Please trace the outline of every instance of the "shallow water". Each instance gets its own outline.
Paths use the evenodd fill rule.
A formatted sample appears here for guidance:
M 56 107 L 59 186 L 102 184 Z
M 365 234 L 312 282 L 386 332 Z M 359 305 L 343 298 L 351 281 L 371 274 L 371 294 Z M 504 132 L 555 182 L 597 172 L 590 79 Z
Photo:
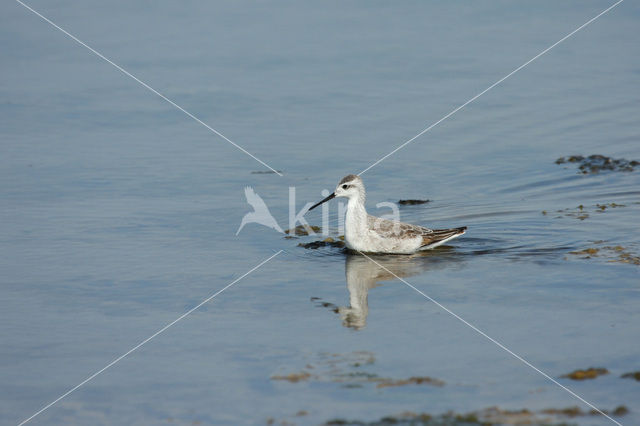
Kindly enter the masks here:
M 34 419 L 33 424 L 263 424 L 269 420 L 315 425 L 334 418 L 369 421 L 404 412 L 468 412 L 492 407 L 536 410 L 587 406 L 474 331 L 399 280 L 389 279 L 379 267 L 331 247 L 309 250 L 297 246 L 316 238 L 286 239 L 275 231 L 250 223 L 236 236 L 241 217 L 250 210 L 242 189 L 251 185 L 286 229 L 288 186 L 296 186 L 297 208 L 316 201 L 344 175 L 360 171 L 610 5 L 605 2 L 545 2 L 448 5 L 413 1 L 394 8 L 384 3 L 312 4 L 216 2 L 212 4 L 34 1 L 29 4 L 277 169 L 285 176 L 251 173 L 266 169 L 15 3 L 0 5 L 1 110 L 0 201 L 0 262 L 2 273 L 0 305 L 0 423 L 17 424 L 279 250 L 280 255 Z M 431 199 L 427 204 L 401 207 L 401 220 L 433 227 L 469 226 L 468 234 L 424 256 L 375 257 L 387 268 L 601 409 L 626 405 L 631 413 L 617 419 L 624 424 L 640 424 L 640 383 L 619 376 L 639 369 L 639 265 L 620 262 L 620 250 L 639 257 L 640 170 L 582 175 L 575 164 L 554 164 L 561 156 L 598 154 L 640 161 L 639 112 L 640 58 L 637 40 L 640 12 L 636 4 L 627 1 L 365 174 L 370 213 L 381 214 L 375 203 L 410 198 Z M 412 385 L 380 388 L 366 376 L 397 380 L 426 376 L 443 381 L 444 386 Z M 582 382 L 558 378 L 565 373 L 594 366 L 607 368 L 611 374 Z M 590 416 L 559 420 L 580 424 L 614 424 L 604 418 Z M 297 383 L 271 378 L 314 370 Z M 331 202 L 331 233 L 337 238 L 337 202 Z M 599 247 L 598 257 L 570 253 Z M 320 213 L 307 214 L 310 224 L 321 225 Z

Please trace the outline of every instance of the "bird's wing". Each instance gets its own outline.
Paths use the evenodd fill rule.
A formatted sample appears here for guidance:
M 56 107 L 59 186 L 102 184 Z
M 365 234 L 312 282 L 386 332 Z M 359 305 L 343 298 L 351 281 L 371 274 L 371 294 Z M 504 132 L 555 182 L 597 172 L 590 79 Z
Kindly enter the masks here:
M 377 233 L 386 238 L 393 238 L 427 236 L 435 231 L 424 227 L 377 217 L 369 215 L 368 220 L 369 228 L 374 229 Z

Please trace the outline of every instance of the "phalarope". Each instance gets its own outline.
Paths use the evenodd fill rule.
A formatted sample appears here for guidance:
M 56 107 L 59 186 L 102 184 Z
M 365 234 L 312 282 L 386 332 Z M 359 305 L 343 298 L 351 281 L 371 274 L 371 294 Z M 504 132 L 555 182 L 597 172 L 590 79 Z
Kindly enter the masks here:
M 334 192 L 321 201 L 311 207 L 309 211 L 336 197 L 344 197 L 348 198 L 345 226 L 345 242 L 347 247 L 356 251 L 376 253 L 403 254 L 410 254 L 420 251 L 434 248 L 452 239 L 465 233 L 467 227 L 434 230 L 419 226 L 390 220 L 368 215 L 365 208 L 366 191 L 362 180 L 358 175 L 350 174 L 341 179 Z

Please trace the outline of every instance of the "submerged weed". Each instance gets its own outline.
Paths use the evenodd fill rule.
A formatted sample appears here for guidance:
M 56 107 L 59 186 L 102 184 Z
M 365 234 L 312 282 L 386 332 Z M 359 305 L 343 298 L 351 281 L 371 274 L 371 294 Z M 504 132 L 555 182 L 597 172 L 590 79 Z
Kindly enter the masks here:
M 399 199 L 398 204 L 403 205 L 419 205 L 424 204 L 430 202 L 430 200 L 426 199 L 425 200 L 417 199 L 408 199 L 404 200 L 400 200 Z
M 636 371 L 634 372 L 624 373 L 621 377 L 621 378 L 625 378 L 634 379 L 637 381 L 640 381 L 640 371 Z
M 599 376 L 609 374 L 609 371 L 605 368 L 597 368 L 591 367 L 584 370 L 579 369 L 565 375 L 561 376 L 563 378 L 567 378 L 580 381 L 581 380 L 594 379 Z
M 312 234 L 320 233 L 322 229 L 318 226 L 312 225 L 308 225 L 299 225 L 294 228 L 288 229 L 284 231 L 286 235 L 293 236 L 306 236 Z
M 594 257 L 607 259 L 607 262 L 612 263 L 623 263 L 636 265 L 640 265 L 640 256 L 633 253 L 623 246 L 618 245 L 616 246 L 590 247 L 585 249 L 569 252 L 571 254 L 581 256 L 582 259 L 590 259 Z M 600 244 L 603 242 L 596 242 L 596 244 Z
M 629 172 L 633 171 L 636 166 L 640 165 L 640 162 L 634 160 L 616 159 L 602 155 L 592 155 L 585 157 L 578 155 L 573 156 L 561 157 L 555 161 L 556 164 L 575 163 L 579 164 L 578 168 L 580 173 L 585 174 L 594 174 L 603 171 L 616 171 Z
M 337 419 L 329 420 L 323 425 L 353 425 L 376 426 L 392 425 L 433 426 L 496 426 L 500 425 L 559 426 L 568 424 L 561 419 L 572 419 L 583 416 L 601 415 L 599 411 L 593 410 L 587 413 L 578 407 L 559 408 L 551 408 L 535 412 L 527 409 L 515 410 L 507 410 L 496 407 L 490 407 L 485 409 L 466 413 L 459 413 L 451 411 L 438 415 L 432 415 L 428 413 L 420 413 L 406 412 L 396 415 L 388 415 L 373 421 L 368 421 Z M 606 415 L 622 416 L 628 413 L 627 407 L 619 406 L 610 412 L 602 410 Z

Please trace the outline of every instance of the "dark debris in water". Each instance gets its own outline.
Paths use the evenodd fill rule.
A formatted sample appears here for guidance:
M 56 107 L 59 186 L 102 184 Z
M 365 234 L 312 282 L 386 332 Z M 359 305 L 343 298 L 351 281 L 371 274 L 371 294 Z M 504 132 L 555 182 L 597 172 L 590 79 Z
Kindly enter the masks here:
M 596 204 L 596 206 L 600 211 L 604 211 L 608 208 L 616 208 L 621 207 L 625 207 L 627 206 L 623 204 L 619 204 L 612 202 L 613 203 L 605 204 Z
M 355 389 L 373 385 L 378 389 L 415 385 L 429 385 L 437 387 L 441 387 L 445 385 L 444 381 L 427 376 L 414 376 L 407 379 L 397 379 L 381 377 L 377 374 L 368 370 L 375 364 L 376 358 L 371 352 L 359 351 L 346 354 L 328 353 L 320 354 L 319 359 L 310 362 L 298 372 L 272 376 L 270 380 L 283 381 L 294 383 L 308 381 L 338 383 L 344 388 Z M 311 300 L 320 304 L 325 307 L 335 307 L 335 305 L 322 303 L 318 297 Z
M 299 243 L 298 246 L 308 249 L 317 249 L 321 247 L 327 247 L 344 248 L 345 244 L 342 240 L 337 240 L 337 241 L 330 237 L 329 237 L 324 240 L 319 240 L 307 243 Z
M 588 206 L 580 205 L 574 208 L 568 208 L 555 211 L 559 214 L 556 218 L 569 217 L 575 218 L 580 220 L 584 220 L 590 217 L 590 214 L 597 213 L 603 213 L 609 209 L 626 207 L 626 205 L 613 202 L 602 204 L 598 203 L 593 206 Z M 542 214 L 544 215 L 548 215 L 547 211 L 543 209 Z
M 634 372 L 625 373 L 620 377 L 622 378 L 635 379 L 633 380 L 640 381 L 640 371 L 636 371 Z
M 581 408 L 577 406 L 565 408 L 560 409 L 554 408 L 545 409 L 541 411 L 543 414 L 556 415 L 572 418 L 585 415 L 585 414 Z
M 519 409 L 515 410 L 503 409 L 494 406 L 479 410 L 467 412 L 459 412 L 449 411 L 441 414 L 419 413 L 409 411 L 385 416 L 373 421 L 341 418 L 336 418 L 326 421 L 323 425 L 361 425 L 376 426 L 399 425 L 448 426 L 493 426 L 503 425 L 554 426 L 567 425 L 566 421 L 573 421 L 578 418 L 601 416 L 603 412 L 607 416 L 621 417 L 629 413 L 629 409 L 622 404 L 610 410 L 585 410 L 577 406 L 561 408 L 548 408 L 540 410 Z M 298 372 L 272 376 L 271 380 L 288 382 L 292 384 L 303 382 L 335 383 L 346 389 L 355 392 L 374 385 L 376 389 L 412 385 L 428 385 L 439 387 L 446 385 L 443 381 L 427 376 L 414 376 L 407 379 L 394 379 L 382 377 L 372 371 L 376 364 L 375 354 L 367 351 L 358 351 L 344 354 L 327 352 L 317 354 Z M 569 377 L 575 380 L 583 380 L 610 373 L 606 368 L 590 368 L 583 370 L 576 370 L 562 377 Z M 305 416 L 310 413 L 305 410 L 300 410 L 278 424 L 289 424 L 288 419 L 296 423 L 296 417 Z M 622 377 L 640 376 L 639 372 L 625 373 Z M 312 297 L 311 302 L 321 302 L 320 298 Z M 275 424 L 275 419 L 269 418 L 270 424 Z
M 311 374 L 305 371 L 297 373 L 292 373 L 285 375 L 275 375 L 271 377 L 271 380 L 278 380 L 287 381 L 291 383 L 297 383 L 301 381 L 305 381 L 311 378 Z
M 546 409 L 541 411 L 541 413 L 545 414 L 561 416 L 572 418 L 584 416 L 597 416 L 602 415 L 598 410 L 592 409 L 587 412 L 582 410 L 579 406 L 575 406 L 562 409 Z M 605 415 L 622 416 L 628 414 L 629 411 L 627 407 L 622 404 L 611 411 L 605 409 L 601 409 L 602 413 L 607 414 Z
M 275 171 L 273 170 L 265 170 L 261 171 L 252 171 L 251 174 L 275 174 L 280 173 L 281 175 L 282 171 L 280 170 Z
M 598 368 L 591 367 L 584 370 L 579 369 L 562 376 L 562 378 L 569 378 L 569 379 L 581 381 L 581 380 L 594 379 L 599 376 L 609 374 L 609 371 L 605 368 L 598 367 Z
M 321 228 L 319 226 L 311 225 L 298 225 L 297 227 L 283 231 L 290 237 L 297 236 L 303 236 L 314 235 L 321 232 Z
M 556 218 L 562 218 L 563 216 L 568 217 L 572 217 L 580 220 L 584 220 L 589 218 L 589 213 L 585 209 L 583 205 L 580 205 L 575 208 L 570 208 L 558 210 L 557 209 L 556 213 L 560 213 L 560 216 L 556 216 Z M 544 210 L 543 213 L 545 215 L 548 213 Z
M 579 256 L 583 259 L 590 259 L 595 257 L 607 259 L 608 263 L 623 263 L 636 265 L 640 265 L 640 256 L 637 255 L 631 252 L 623 246 L 618 245 L 616 246 L 590 247 L 585 249 L 569 252 L 570 254 Z
M 419 205 L 427 203 L 431 201 L 427 199 L 424 200 L 420 199 L 407 199 L 405 200 L 400 200 L 399 199 L 398 204 L 403 205 Z
M 574 251 L 570 252 L 570 254 L 579 255 L 583 255 L 587 256 L 584 258 L 588 259 L 592 257 L 590 256 L 594 256 L 597 255 L 600 250 L 599 248 L 591 247 L 593 248 L 582 249 L 584 250 Z
M 394 387 L 410 385 L 431 385 L 440 387 L 445 385 L 444 381 L 425 376 L 426 377 L 412 377 L 408 379 L 394 380 L 384 380 L 377 384 L 376 388 Z
M 371 352 L 363 351 L 358 351 L 345 354 L 333 353 L 322 353 L 318 355 L 316 359 L 308 363 L 298 372 L 281 375 L 273 375 L 270 380 L 281 380 L 296 383 L 303 381 L 330 382 L 350 385 L 366 383 L 375 379 L 377 375 L 363 371 L 360 367 L 373 365 L 376 361 L 375 357 Z M 320 298 L 312 298 L 313 301 L 318 301 Z
M 616 416 L 621 416 L 625 415 L 629 413 L 629 409 L 625 406 L 621 405 L 617 407 L 610 413 Z M 595 410 L 591 410 L 590 413 L 593 414 Z M 607 413 L 604 409 L 605 414 L 610 414 L 608 413 Z M 596 414 L 598 414 L 597 411 Z
M 615 171 L 632 172 L 640 163 L 640 162 L 634 160 L 616 159 L 602 155 L 592 155 L 585 157 L 578 155 L 561 157 L 555 161 L 556 164 L 577 163 L 581 174 L 594 174 L 603 171 Z
M 451 411 L 438 415 L 432 415 L 428 413 L 416 413 L 408 411 L 397 415 L 389 415 L 373 421 L 364 421 L 341 419 L 334 419 L 327 421 L 324 425 L 381 426 L 393 425 L 438 426 L 471 426 L 480 425 L 484 426 L 503 425 L 554 426 L 567 425 L 562 419 L 601 415 L 597 410 L 584 411 L 578 407 L 572 407 L 560 409 L 547 409 L 536 412 L 527 409 L 515 410 L 508 410 L 495 407 L 490 407 L 485 409 L 466 413 L 458 413 Z M 626 406 L 620 405 L 610 412 L 602 410 L 606 415 L 621 416 L 626 415 L 629 411 Z
M 322 301 L 322 299 L 318 297 L 312 297 L 309 299 L 313 302 L 315 302 L 315 306 L 318 307 L 326 308 L 334 312 L 335 313 L 339 313 L 339 307 L 333 303 L 327 302 Z

